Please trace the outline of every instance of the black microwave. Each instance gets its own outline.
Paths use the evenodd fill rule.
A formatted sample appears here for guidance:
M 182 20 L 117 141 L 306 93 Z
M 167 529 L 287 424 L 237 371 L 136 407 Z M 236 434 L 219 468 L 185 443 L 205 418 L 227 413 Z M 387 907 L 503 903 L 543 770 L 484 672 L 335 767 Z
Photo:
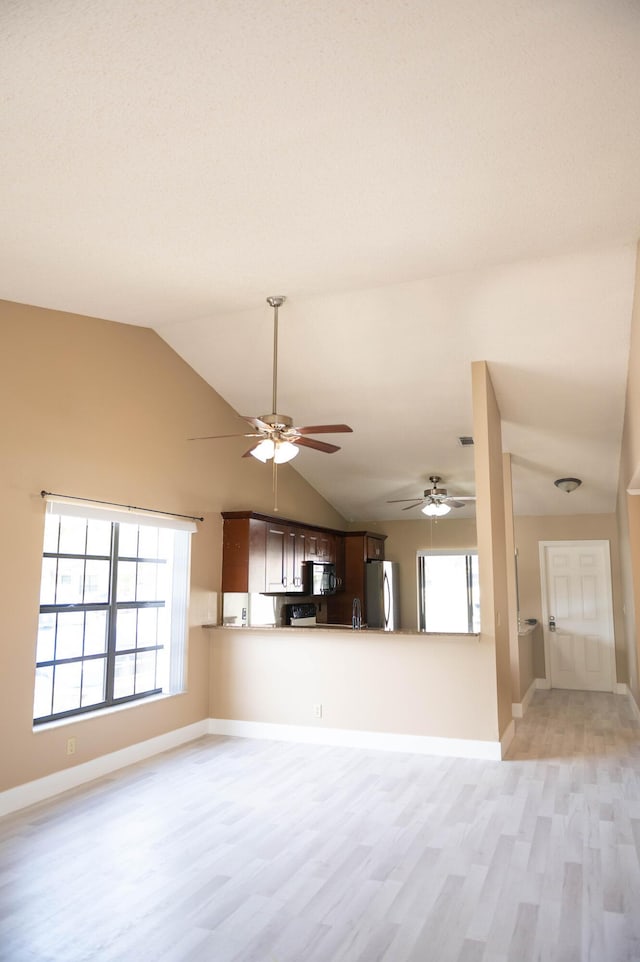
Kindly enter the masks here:
M 335 564 L 334 563 L 314 562 L 306 562 L 306 579 L 305 590 L 306 594 L 313 596 L 332 594 L 336 592 L 338 587 Z

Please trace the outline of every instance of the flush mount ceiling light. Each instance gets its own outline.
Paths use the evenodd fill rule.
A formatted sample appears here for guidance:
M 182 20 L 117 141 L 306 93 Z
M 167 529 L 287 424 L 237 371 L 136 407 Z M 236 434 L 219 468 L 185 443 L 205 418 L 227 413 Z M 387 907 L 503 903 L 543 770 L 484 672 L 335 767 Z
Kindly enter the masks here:
M 580 479 L 572 477 L 565 478 L 561 478 L 554 481 L 555 486 L 567 493 L 570 493 L 578 488 L 583 483 Z

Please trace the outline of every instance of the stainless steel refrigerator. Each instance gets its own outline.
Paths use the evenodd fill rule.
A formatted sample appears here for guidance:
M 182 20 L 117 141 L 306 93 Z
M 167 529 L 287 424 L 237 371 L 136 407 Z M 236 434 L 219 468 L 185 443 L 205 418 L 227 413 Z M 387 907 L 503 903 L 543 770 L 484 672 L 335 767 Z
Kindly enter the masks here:
M 399 630 L 399 600 L 398 595 L 399 573 L 399 566 L 397 562 L 381 561 L 371 561 L 366 563 L 366 605 L 365 609 L 367 627 L 372 628 L 380 628 L 390 631 Z

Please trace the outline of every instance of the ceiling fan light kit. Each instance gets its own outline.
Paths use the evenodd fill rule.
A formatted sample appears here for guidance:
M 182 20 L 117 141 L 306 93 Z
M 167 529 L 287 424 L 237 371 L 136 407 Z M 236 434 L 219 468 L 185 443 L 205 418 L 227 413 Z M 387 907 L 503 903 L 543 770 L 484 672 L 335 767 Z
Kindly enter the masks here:
M 275 443 L 274 460 L 276 464 L 281 464 L 289 462 L 299 454 L 299 449 L 296 445 L 289 441 L 279 441 Z
M 274 457 L 275 445 L 274 443 L 270 438 L 266 438 L 258 443 L 249 453 L 258 460 L 264 463 Z
M 269 438 L 265 438 L 248 452 L 258 460 L 264 463 L 273 458 L 276 464 L 282 464 L 290 461 L 299 454 L 299 448 L 294 444 L 288 441 L 280 441 Z
M 578 488 L 582 483 L 581 479 L 573 477 L 569 477 L 565 478 L 561 478 L 554 481 L 554 485 L 565 492 L 570 493 Z
M 429 517 L 443 517 L 451 511 L 451 507 L 444 503 L 436 504 L 438 503 L 428 503 L 421 508 L 422 513 Z

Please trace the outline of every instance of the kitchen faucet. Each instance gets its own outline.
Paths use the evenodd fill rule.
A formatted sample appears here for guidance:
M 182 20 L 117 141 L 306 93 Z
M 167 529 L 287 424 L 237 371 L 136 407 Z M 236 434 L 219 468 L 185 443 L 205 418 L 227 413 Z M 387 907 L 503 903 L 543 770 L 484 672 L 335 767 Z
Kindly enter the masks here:
M 361 603 L 360 599 L 357 597 L 353 599 L 352 608 L 352 627 L 355 631 L 355 629 L 361 629 L 362 622 Z

